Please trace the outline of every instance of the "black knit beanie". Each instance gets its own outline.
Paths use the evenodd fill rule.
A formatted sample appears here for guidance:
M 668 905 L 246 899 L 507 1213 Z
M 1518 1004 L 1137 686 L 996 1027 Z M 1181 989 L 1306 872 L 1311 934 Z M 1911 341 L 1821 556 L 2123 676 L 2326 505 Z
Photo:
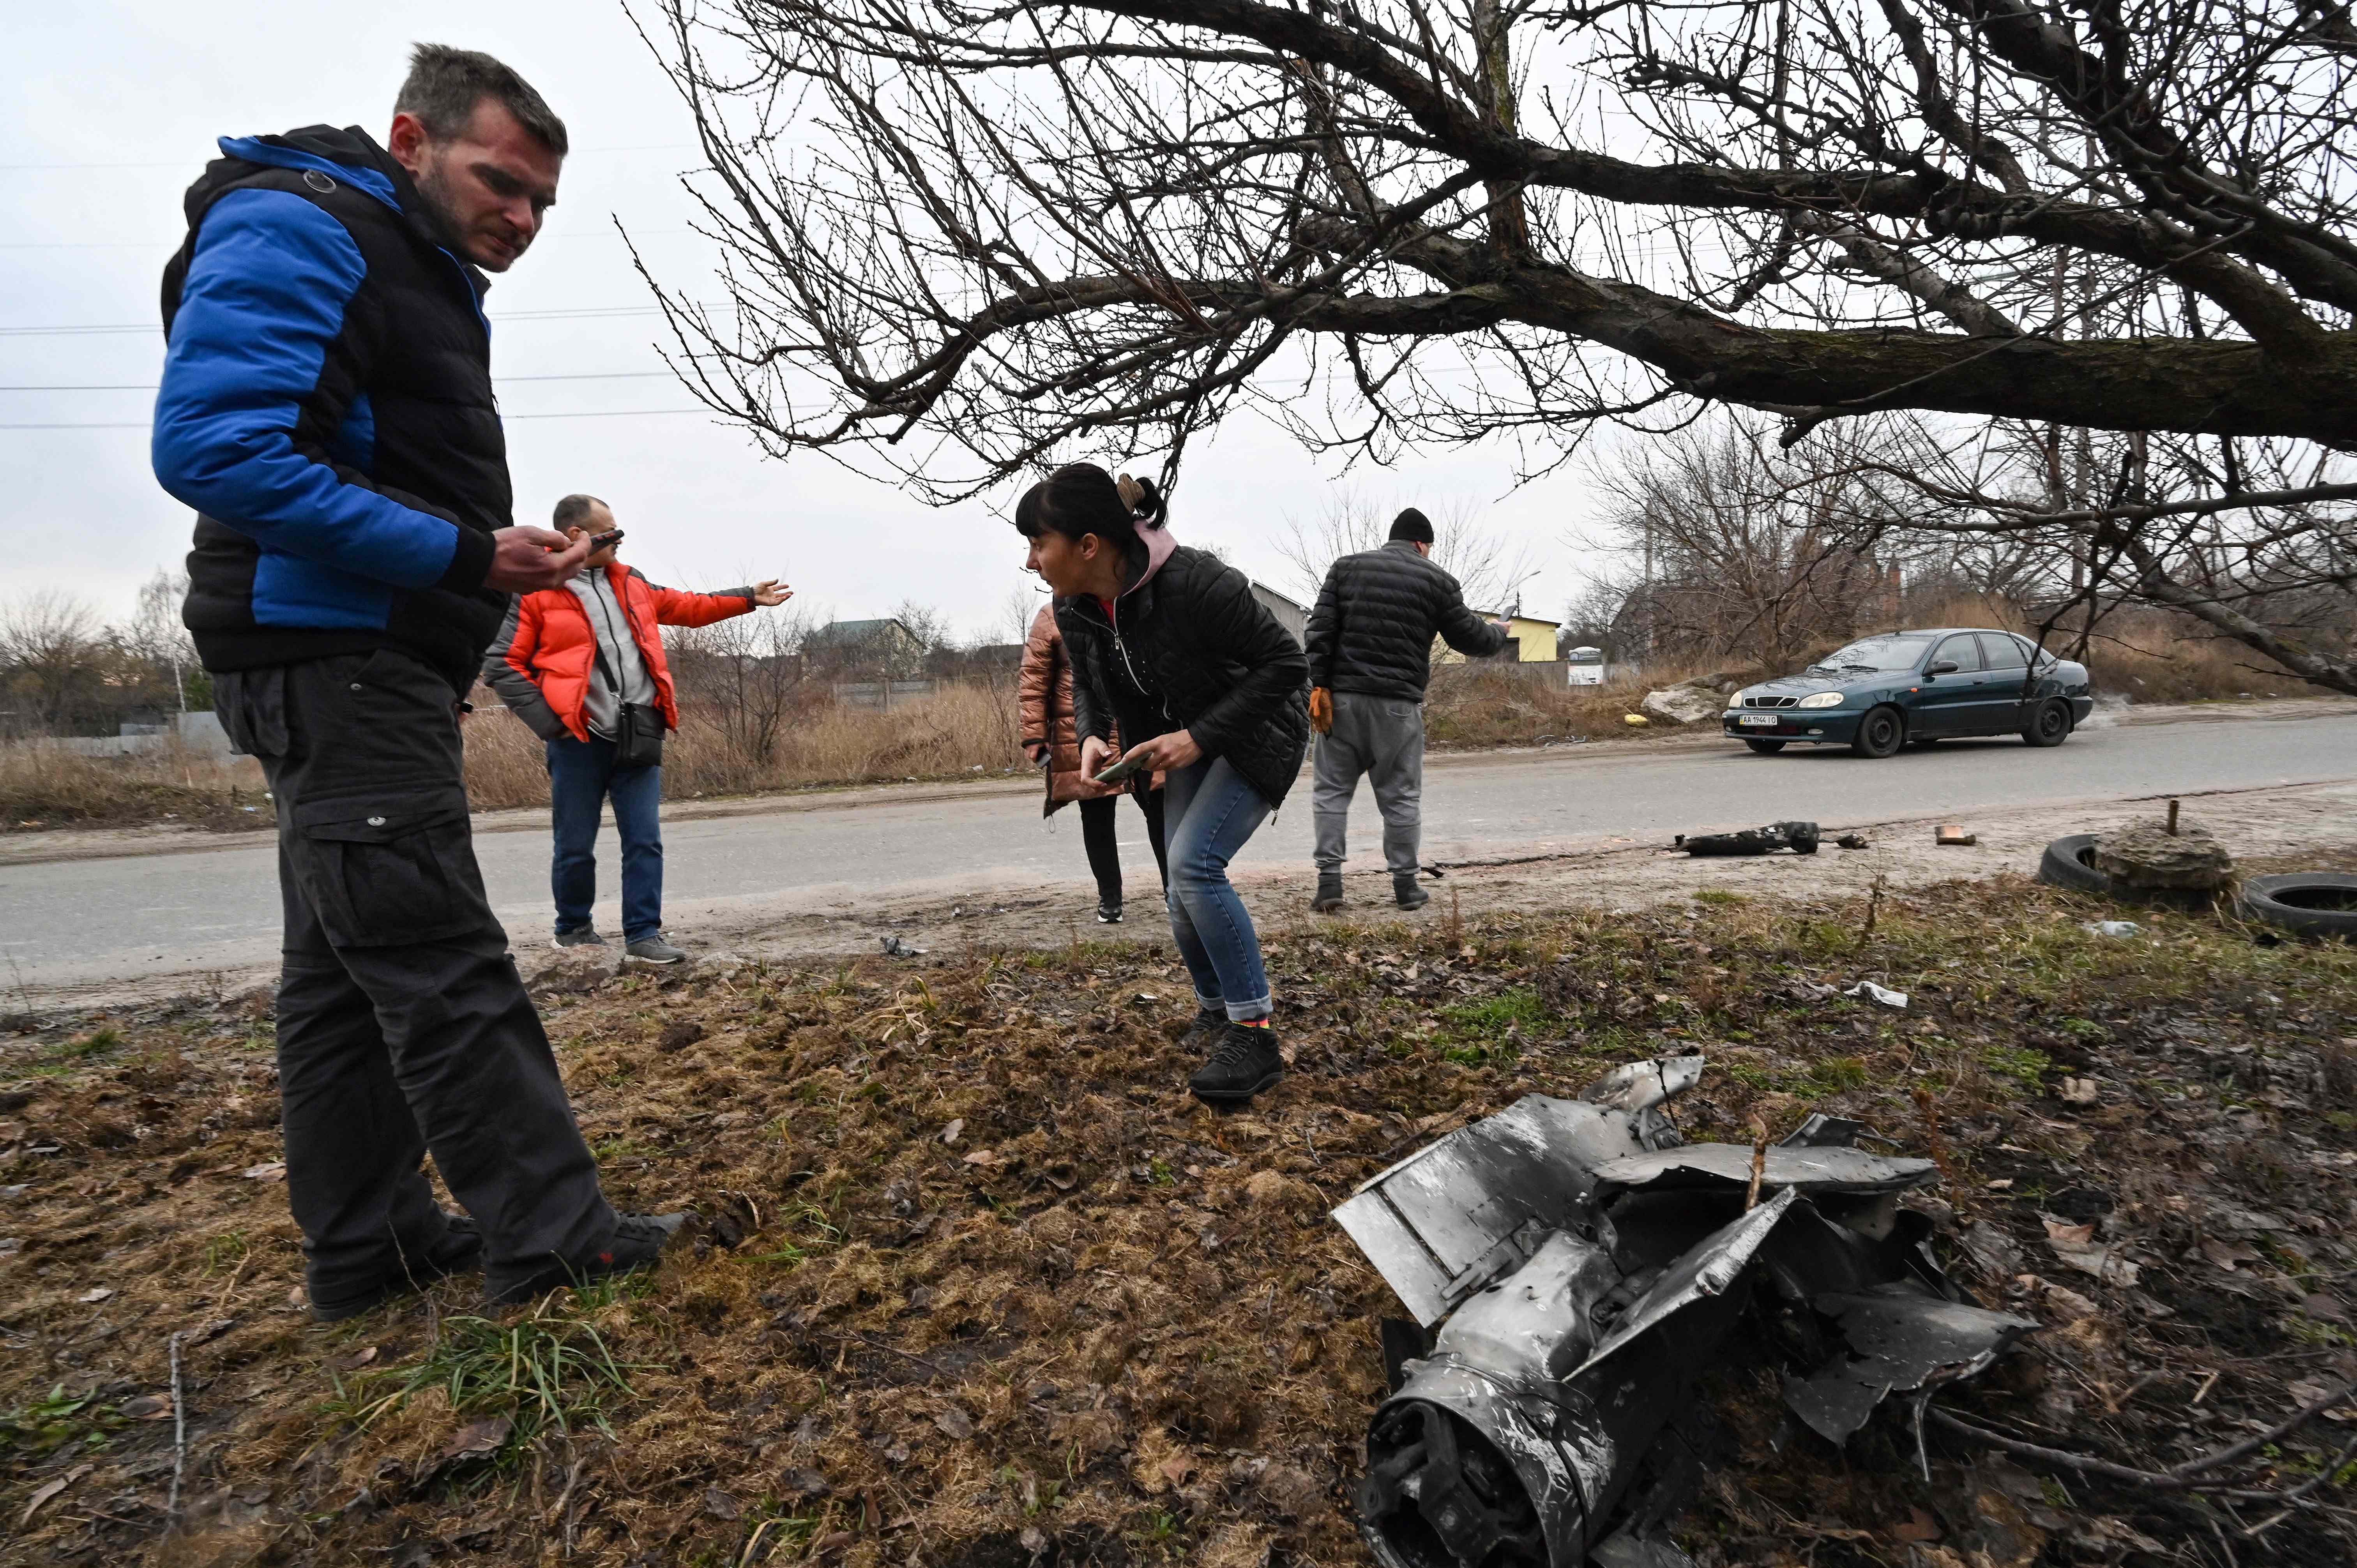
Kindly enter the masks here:
M 1435 542 L 1435 534 L 1431 523 L 1419 510 L 1412 507 L 1401 510 L 1390 529 L 1389 539 L 1393 542 L 1407 542 L 1429 545 Z

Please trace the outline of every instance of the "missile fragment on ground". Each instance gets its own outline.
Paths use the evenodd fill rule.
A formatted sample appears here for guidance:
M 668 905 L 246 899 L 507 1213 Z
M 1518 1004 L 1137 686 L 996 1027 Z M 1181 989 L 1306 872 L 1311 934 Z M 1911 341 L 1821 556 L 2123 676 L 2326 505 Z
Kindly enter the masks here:
M 1333 1213 L 1416 1320 L 1386 1329 L 1394 1387 L 1372 1421 L 1359 1514 L 1369 1546 L 1383 1568 L 1667 1568 L 1686 1563 L 1665 1528 L 1701 1478 L 1690 1405 L 1693 1379 L 1747 1311 L 1773 1311 L 1803 1358 L 1785 1381 L 1786 1401 L 1802 1423 L 1837 1444 L 1856 1432 L 1891 1391 L 1917 1396 L 1983 1369 L 2036 1323 L 1971 1305 L 1931 1255 L 1928 1217 L 1899 1206 L 1899 1194 L 1936 1177 L 1932 1161 L 1878 1156 L 1855 1147 L 1860 1123 L 1817 1114 L 1765 1155 L 1757 1206 L 1746 1210 L 1756 1151 L 1741 1144 L 1684 1144 L 1663 1106 L 1699 1080 L 1705 1058 L 1690 1055 L 1624 1065 L 1571 1101 L 1536 1094 L 1418 1151 L 1369 1182 Z

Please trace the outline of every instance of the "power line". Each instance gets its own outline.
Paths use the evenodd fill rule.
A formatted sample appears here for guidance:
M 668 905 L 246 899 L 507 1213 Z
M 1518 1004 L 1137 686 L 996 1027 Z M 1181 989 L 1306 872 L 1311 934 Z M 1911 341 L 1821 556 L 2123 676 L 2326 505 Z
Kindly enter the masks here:
M 71 162 L 0 164 L 0 171 L 67 170 L 174 167 L 185 168 L 192 166 L 188 158 L 168 160 L 75 163 Z M 700 146 L 700 143 L 685 143 L 641 145 L 624 146 L 575 149 L 577 155 L 597 155 L 689 148 Z
M 496 382 L 547 381 L 616 379 L 644 379 L 668 377 L 673 373 L 668 371 L 649 371 L 635 372 L 592 372 L 540 374 L 494 377 Z M 28 384 L 0 384 L 0 392 L 106 391 L 159 391 L 158 383 L 60 383 L 41 385 Z
M 710 408 L 697 407 L 662 409 L 548 412 L 502 415 L 502 422 L 521 420 L 609 417 L 630 417 L 715 413 Z M 136 422 L 0 424 L 0 430 L 127 429 L 151 429 L 151 422 Z
M 34 242 L 0 243 L 0 251 L 16 251 L 30 249 L 134 249 L 167 252 L 174 250 L 185 241 L 185 231 L 180 235 L 160 241 L 118 242 Z M 624 236 L 604 229 L 593 229 L 563 232 L 535 243 L 546 243 L 552 241 L 578 240 L 620 241 Z M 631 231 L 627 238 L 633 239 L 700 233 L 696 229 L 682 228 Z

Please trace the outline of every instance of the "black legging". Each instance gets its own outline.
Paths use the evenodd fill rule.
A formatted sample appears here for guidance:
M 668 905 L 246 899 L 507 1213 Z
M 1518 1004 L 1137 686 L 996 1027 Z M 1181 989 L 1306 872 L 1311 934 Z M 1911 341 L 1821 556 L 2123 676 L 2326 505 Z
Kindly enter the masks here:
M 1101 904 L 1118 905 L 1124 901 L 1124 886 L 1116 840 L 1115 809 L 1118 797 L 1105 796 L 1078 801 L 1085 851 L 1098 886 Z M 1168 886 L 1163 817 L 1163 793 L 1158 788 L 1135 796 L 1146 817 L 1149 842 L 1163 882 Z

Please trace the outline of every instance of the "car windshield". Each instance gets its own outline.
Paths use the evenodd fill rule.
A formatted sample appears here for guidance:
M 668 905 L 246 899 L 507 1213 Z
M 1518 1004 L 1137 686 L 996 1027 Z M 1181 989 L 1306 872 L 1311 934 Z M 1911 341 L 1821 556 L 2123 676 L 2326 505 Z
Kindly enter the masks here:
M 1931 639 L 1928 635 L 1900 634 L 1865 639 L 1846 647 L 1808 668 L 1813 671 L 1893 671 L 1912 670 L 1921 660 Z

